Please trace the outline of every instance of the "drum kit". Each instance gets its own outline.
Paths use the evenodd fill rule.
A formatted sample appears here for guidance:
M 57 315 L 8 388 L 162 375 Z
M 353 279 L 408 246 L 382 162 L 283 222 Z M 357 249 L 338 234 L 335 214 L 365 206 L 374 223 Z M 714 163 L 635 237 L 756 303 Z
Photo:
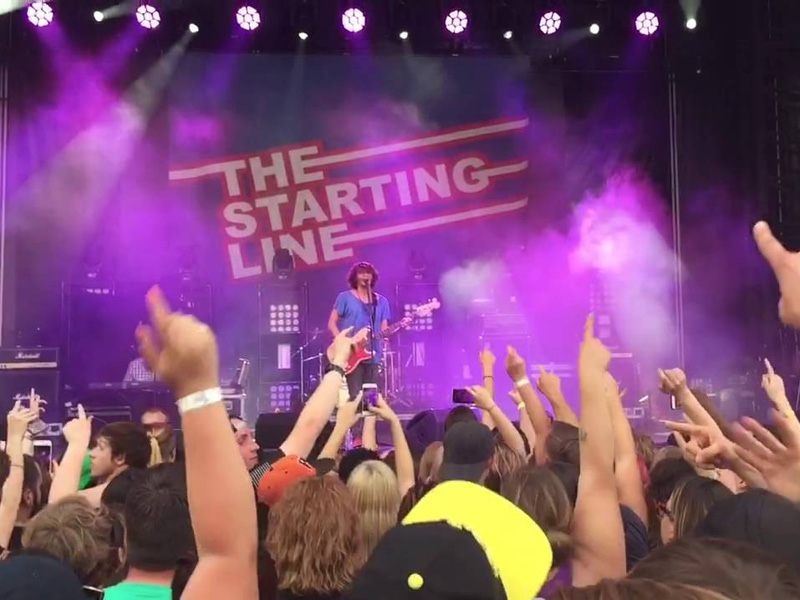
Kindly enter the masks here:
M 328 363 L 326 352 L 330 333 L 326 330 L 317 328 L 308 331 L 308 340 L 306 344 L 299 348 L 301 369 L 301 395 L 303 402 L 307 401 L 321 381 Z M 384 339 L 383 344 L 383 355 L 379 369 L 380 377 L 379 386 L 388 404 L 394 408 L 413 406 L 408 401 L 403 399 L 402 366 L 399 348 L 395 347 L 390 339 Z

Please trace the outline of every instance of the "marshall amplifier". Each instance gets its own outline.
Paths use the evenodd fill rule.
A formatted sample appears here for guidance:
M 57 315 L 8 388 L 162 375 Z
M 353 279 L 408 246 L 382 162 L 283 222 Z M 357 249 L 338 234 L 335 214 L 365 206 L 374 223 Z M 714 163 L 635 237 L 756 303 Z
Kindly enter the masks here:
M 59 368 L 59 361 L 58 348 L 0 348 L 0 370 L 56 370 Z
M 28 402 L 32 390 L 47 402 L 47 410 L 43 417 L 46 422 L 59 421 L 59 393 L 60 389 L 59 374 L 59 348 L 0 348 L 0 409 L 2 416 L 2 431 L 5 431 L 6 420 L 5 416 L 17 400 Z

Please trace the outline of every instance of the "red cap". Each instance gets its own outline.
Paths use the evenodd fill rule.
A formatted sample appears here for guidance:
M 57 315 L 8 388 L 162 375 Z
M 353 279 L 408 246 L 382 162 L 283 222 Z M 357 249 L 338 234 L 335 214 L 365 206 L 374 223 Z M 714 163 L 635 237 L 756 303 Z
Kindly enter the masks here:
M 259 481 L 257 490 L 258 500 L 269 507 L 273 506 L 281 499 L 288 488 L 297 481 L 318 475 L 316 469 L 303 459 L 296 456 L 286 456 L 275 462 Z

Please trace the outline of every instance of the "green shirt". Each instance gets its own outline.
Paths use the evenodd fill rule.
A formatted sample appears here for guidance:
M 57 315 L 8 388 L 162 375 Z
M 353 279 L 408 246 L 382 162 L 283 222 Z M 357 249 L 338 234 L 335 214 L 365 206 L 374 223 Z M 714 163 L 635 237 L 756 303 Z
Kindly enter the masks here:
M 157 585 L 134 583 L 122 583 L 105 589 L 103 600 L 172 600 L 172 591 L 170 587 Z

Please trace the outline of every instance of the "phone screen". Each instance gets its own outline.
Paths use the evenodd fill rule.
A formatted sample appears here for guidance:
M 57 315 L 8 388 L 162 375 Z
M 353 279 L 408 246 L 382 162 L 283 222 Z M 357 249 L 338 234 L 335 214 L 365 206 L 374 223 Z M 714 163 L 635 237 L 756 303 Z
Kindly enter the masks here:
M 369 407 L 376 407 L 378 403 L 378 392 L 377 385 L 373 384 L 365 384 L 362 388 L 362 401 L 361 412 L 365 414 L 369 412 Z
M 471 394 L 465 389 L 453 389 L 453 396 L 452 400 L 454 404 L 465 404 L 470 405 L 474 403 L 474 400 Z
M 34 440 L 33 445 L 34 456 L 40 463 L 49 468 L 49 466 L 52 461 L 52 453 L 53 451 L 52 442 L 48 440 Z

